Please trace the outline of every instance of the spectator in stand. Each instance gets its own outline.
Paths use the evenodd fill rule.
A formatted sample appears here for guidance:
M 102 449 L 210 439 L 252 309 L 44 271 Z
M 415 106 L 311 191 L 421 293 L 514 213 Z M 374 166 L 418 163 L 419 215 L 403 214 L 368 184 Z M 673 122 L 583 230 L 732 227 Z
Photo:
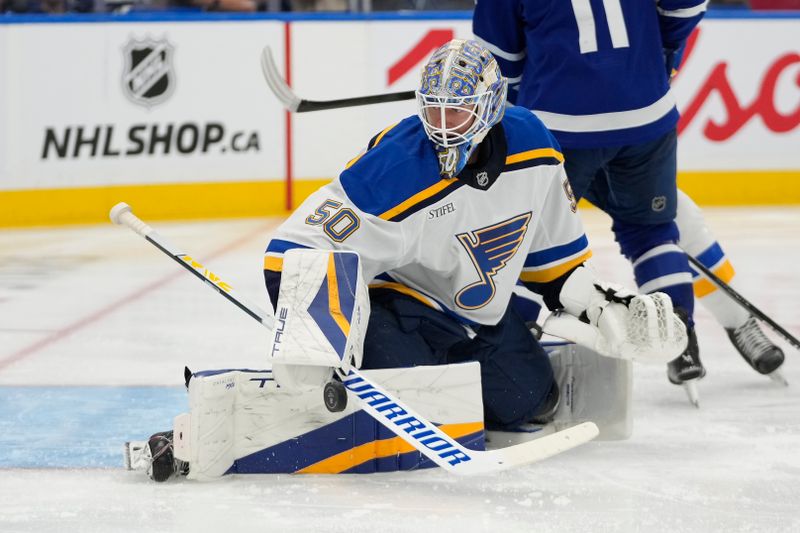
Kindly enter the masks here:
M 206 11 L 248 12 L 253 12 L 258 11 L 258 2 L 255 0 L 185 0 L 178 3 L 188 7 L 199 7 Z
M 296 11 L 348 11 L 350 8 L 350 2 L 347 0 L 292 0 L 289 2 L 289 10 Z
M 417 10 L 472 10 L 475 4 L 474 0 L 372 0 L 372 11 Z
M 87 13 L 95 11 L 94 0 L 0 0 L 0 13 L 50 14 L 58 14 L 68 12 Z

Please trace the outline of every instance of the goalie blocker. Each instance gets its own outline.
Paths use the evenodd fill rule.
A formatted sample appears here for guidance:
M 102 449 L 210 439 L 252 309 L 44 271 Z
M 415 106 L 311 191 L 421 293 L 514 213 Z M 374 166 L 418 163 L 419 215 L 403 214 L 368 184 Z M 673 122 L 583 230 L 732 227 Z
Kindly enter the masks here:
M 297 249 L 285 253 L 279 294 L 276 307 L 276 319 L 269 351 L 273 374 L 278 384 L 285 389 L 294 391 L 319 389 L 332 379 L 334 369 L 346 376 L 352 364 L 358 369 L 361 365 L 364 336 L 370 311 L 368 294 L 364 283 L 358 253 Z

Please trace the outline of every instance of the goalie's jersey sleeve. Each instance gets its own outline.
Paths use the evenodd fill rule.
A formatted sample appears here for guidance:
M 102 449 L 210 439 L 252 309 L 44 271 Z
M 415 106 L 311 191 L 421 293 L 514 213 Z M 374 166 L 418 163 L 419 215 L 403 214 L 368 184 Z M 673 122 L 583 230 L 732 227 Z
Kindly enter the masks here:
M 524 0 L 478 0 L 473 14 L 473 33 L 495 55 L 504 75 L 509 78 L 509 100 L 533 110 L 565 148 L 589 148 L 640 143 L 654 139 L 675 127 L 679 116 L 669 86 L 665 52 L 680 47 L 704 14 L 708 0 Z
M 266 252 L 264 264 L 266 271 L 280 272 L 284 251 L 298 247 L 357 251 L 361 256 L 363 273 L 370 286 L 400 291 L 466 323 L 496 324 L 504 314 L 516 285 L 521 280 L 534 287 L 550 282 L 589 256 L 588 245 L 563 168 L 563 158 L 555 139 L 529 110 L 510 106 L 501 123 L 509 147 L 504 169 L 493 185 L 486 191 L 475 189 L 456 179 L 440 179 L 435 152 L 417 117 L 411 117 L 373 137 L 365 153 L 350 162 L 339 178 L 311 195 L 277 231 Z

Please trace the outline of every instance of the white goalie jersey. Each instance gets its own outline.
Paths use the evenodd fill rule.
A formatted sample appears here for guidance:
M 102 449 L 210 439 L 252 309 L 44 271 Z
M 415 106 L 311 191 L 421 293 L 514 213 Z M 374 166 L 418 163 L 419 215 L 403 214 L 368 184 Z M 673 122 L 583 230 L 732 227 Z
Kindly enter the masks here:
M 502 172 L 487 190 L 477 189 L 455 178 L 441 180 L 435 151 L 416 115 L 386 129 L 371 140 L 366 151 L 348 164 L 340 177 L 312 194 L 276 232 L 265 253 L 264 270 L 280 273 L 284 253 L 291 248 L 306 248 L 355 251 L 360 255 L 364 277 L 370 286 L 400 291 L 467 323 L 494 325 L 502 318 L 517 283 L 547 284 L 585 261 L 591 254 L 562 163 L 563 159 L 556 141 L 536 117 L 524 108 L 509 107 L 502 121 L 508 150 Z

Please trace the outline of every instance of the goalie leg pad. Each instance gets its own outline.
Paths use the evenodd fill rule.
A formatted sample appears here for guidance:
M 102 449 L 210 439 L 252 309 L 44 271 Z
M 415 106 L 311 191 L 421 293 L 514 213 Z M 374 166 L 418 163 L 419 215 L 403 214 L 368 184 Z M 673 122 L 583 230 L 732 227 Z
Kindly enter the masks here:
M 632 406 L 632 361 L 606 357 L 586 348 L 570 343 L 556 343 L 546 347 L 550 356 L 557 382 L 561 390 L 561 401 L 552 422 L 556 431 L 587 421 L 594 421 L 599 429 L 598 440 L 618 440 L 630 438 L 633 429 Z
M 189 461 L 188 479 L 209 480 L 233 473 L 361 473 L 416 469 L 434 466 L 430 461 L 359 408 L 359 402 L 352 397 L 344 411 L 332 413 L 323 406 L 321 391 L 302 391 L 288 392 L 277 386 L 270 371 L 236 371 L 196 373 L 189 386 L 190 414 L 177 417 L 175 431 L 175 455 L 180 459 Z M 443 431 L 470 449 L 484 450 L 484 437 L 480 388 L 480 371 L 476 363 L 396 369 L 372 370 L 365 372 L 423 416 L 437 423 Z M 187 419 L 191 429 L 185 430 Z
M 514 431 L 487 431 L 487 445 L 494 449 L 518 444 L 537 439 L 588 421 L 595 422 L 599 430 L 597 440 L 621 440 L 629 438 L 633 429 L 632 402 L 632 363 L 627 360 L 608 358 L 577 344 L 558 342 L 545 342 L 544 347 L 549 356 L 560 392 L 560 399 L 555 414 L 548 423 L 526 425 Z

